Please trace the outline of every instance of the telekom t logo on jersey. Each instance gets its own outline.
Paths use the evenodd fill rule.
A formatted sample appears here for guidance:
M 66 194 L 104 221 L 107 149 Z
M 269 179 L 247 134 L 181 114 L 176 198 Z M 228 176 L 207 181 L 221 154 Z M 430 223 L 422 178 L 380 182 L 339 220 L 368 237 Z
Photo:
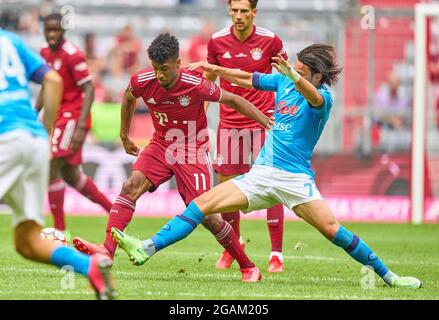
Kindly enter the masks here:
M 284 100 L 282 100 L 275 106 L 274 111 L 275 113 L 284 115 L 289 114 L 292 116 L 294 116 L 297 114 L 298 110 L 298 106 L 294 105 L 289 106 L 287 102 Z

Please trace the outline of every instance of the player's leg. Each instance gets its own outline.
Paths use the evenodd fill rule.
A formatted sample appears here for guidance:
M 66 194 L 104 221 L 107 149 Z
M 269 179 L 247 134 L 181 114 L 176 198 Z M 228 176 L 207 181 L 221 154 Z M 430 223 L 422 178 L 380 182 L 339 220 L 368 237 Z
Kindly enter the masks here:
M 108 198 L 98 189 L 93 180 L 82 172 L 79 164 L 72 164 L 67 162 L 61 169 L 61 173 L 64 180 L 68 184 L 84 196 L 89 199 L 93 202 L 100 205 L 103 208 L 109 213 L 112 206 L 112 204 Z
M 225 214 L 221 214 L 222 218 L 229 223 L 232 227 L 237 236 L 240 237 L 240 213 L 239 211 L 235 211 Z M 240 173 L 235 173 L 237 174 L 232 174 L 228 175 L 218 174 L 218 179 L 219 183 L 222 183 L 230 180 L 240 175 Z
M 185 211 L 181 214 L 176 216 L 172 219 L 153 237 L 142 242 L 142 241 L 119 231 L 116 229 L 112 229 L 112 233 L 119 244 L 124 242 L 126 248 L 129 247 L 129 250 L 125 250 L 136 265 L 140 265 L 147 261 L 148 257 L 160 250 L 184 238 L 188 235 L 204 220 L 206 216 L 220 212 L 231 212 L 239 210 L 251 211 L 271 207 L 279 201 L 275 198 L 271 197 L 269 185 L 271 175 L 262 180 L 258 178 L 259 174 L 258 170 L 251 170 L 247 175 L 238 177 L 231 181 L 219 184 L 210 190 L 191 201 Z M 144 255 L 141 260 L 136 257 L 137 253 L 142 250 L 146 253 Z
M 91 258 L 78 252 L 71 248 L 40 239 L 41 226 L 44 221 L 43 210 L 43 201 L 48 181 L 48 169 L 49 153 L 47 141 L 42 138 L 34 139 L 28 134 L 16 140 L 19 149 L 20 143 L 30 149 L 26 152 L 19 152 L 19 158 L 14 162 L 15 166 L 21 161 L 25 162 L 25 168 L 4 197 L 13 210 L 13 217 L 15 245 L 18 252 L 26 258 L 39 262 L 53 264 L 59 267 L 68 266 L 73 267 L 75 271 L 88 277 L 97 294 L 99 299 L 112 299 L 114 295 L 114 290 L 110 280 L 110 276 L 108 271 L 110 262 L 104 259 L 96 257 Z M 29 145 L 29 139 L 34 140 Z
M 220 212 L 231 212 L 246 208 L 248 204 L 246 196 L 230 181 L 218 185 L 190 202 L 182 214 L 177 215 L 164 225 L 156 235 L 149 239 L 142 241 L 124 233 L 115 228 L 111 231 L 113 236 L 121 247 L 125 250 L 135 265 L 140 265 L 146 262 L 151 255 L 183 239 L 188 235 L 204 220 L 207 215 L 214 214 Z M 144 254 L 140 259 L 136 256 L 139 250 L 143 250 Z
M 207 152 L 203 152 L 203 150 L 199 150 L 199 160 L 197 164 L 176 164 L 172 166 L 176 179 L 178 190 L 187 205 L 195 198 L 210 189 L 213 183 L 212 168 L 209 156 Z M 202 222 L 203 226 L 209 230 L 215 237 L 219 243 L 233 258 L 237 260 L 244 277 L 254 274 L 253 279 L 244 278 L 243 281 L 260 280 L 260 274 L 259 270 L 252 273 L 250 269 L 255 268 L 255 265 L 249 260 L 242 247 L 237 236 L 228 222 L 223 220 L 219 214 L 215 214 L 206 217 Z
M 163 148 L 155 144 L 151 143 L 141 153 L 132 166 L 132 170 L 130 176 L 123 184 L 121 192 L 115 201 L 110 211 L 107 224 L 105 239 L 103 245 L 96 245 L 77 237 L 72 241 L 78 250 L 88 254 L 96 252 L 104 253 L 112 258 L 116 250 L 117 244 L 113 239 L 110 232 L 112 227 L 124 230 L 130 222 L 133 216 L 135 210 L 136 202 L 144 193 L 148 191 L 152 192 L 161 184 L 169 179 L 173 174 L 166 164 L 164 156 Z
M 233 179 L 243 173 L 248 172 L 250 168 L 248 163 L 244 163 L 244 145 L 246 148 L 246 154 L 249 155 L 251 146 L 251 130 L 242 131 L 235 129 L 222 128 L 220 125 L 217 132 L 217 140 L 218 160 L 214 168 L 218 175 L 219 184 Z M 229 223 L 240 240 L 241 245 L 244 250 L 245 247 L 245 243 L 241 237 L 240 230 L 240 211 L 235 211 L 222 214 L 222 218 Z M 216 269 L 226 269 L 230 267 L 235 259 L 233 255 L 225 249 L 216 263 Z M 241 137 L 241 132 L 244 135 Z
M 64 206 L 65 190 L 65 183 L 62 177 L 61 173 L 61 169 L 65 164 L 64 158 L 55 157 L 50 160 L 50 179 L 48 191 L 48 198 L 50 206 L 54 221 L 54 227 L 62 231 L 66 231 L 65 218 Z
M 269 232 L 271 243 L 271 251 L 269 259 L 269 266 L 268 271 L 273 273 L 280 272 L 284 271 L 283 259 L 282 248 L 283 239 L 284 221 L 284 208 L 282 204 L 279 204 L 267 209 L 267 224 Z
M 72 136 L 75 128 L 76 122 L 74 119 L 67 119 L 60 116 L 56 121 L 51 140 L 51 153 L 52 155 L 50 163 L 50 176 L 48 192 L 48 196 L 49 202 L 54 219 L 54 227 L 62 231 L 66 231 L 64 207 L 65 187 L 65 183 L 62 177 L 61 170 L 66 163 L 64 159 L 72 153 L 69 149 Z
M 411 277 L 400 277 L 389 270 L 383 262 L 369 247 L 363 240 L 339 224 L 331 210 L 323 200 L 313 200 L 313 201 L 295 206 L 293 209 L 295 213 L 313 226 L 329 240 L 334 244 L 345 250 L 353 259 L 366 266 L 372 267 L 375 272 L 389 285 L 393 287 L 418 288 L 422 285 L 418 279 Z
M 115 201 L 109 213 L 104 241 L 102 245 L 91 243 L 79 237 L 73 238 L 73 243 L 76 249 L 87 254 L 93 254 L 97 253 L 105 255 L 113 259 L 117 247 L 117 243 L 113 239 L 110 232 L 113 227 L 123 230 L 126 228 L 131 221 L 134 213 L 137 199 L 144 193 L 152 189 L 153 185 L 150 180 L 145 177 L 140 171 L 134 170 L 123 184 L 121 192 Z
M 269 266 L 268 271 L 273 273 L 285 271 L 284 270 L 282 248 L 284 224 L 284 209 L 282 204 L 279 204 L 267 209 L 267 223 L 271 244 L 271 251 L 269 259 Z M 260 152 L 265 141 L 266 135 L 266 131 L 263 129 L 254 129 L 252 132 L 252 143 L 251 147 L 253 159 L 254 162 L 257 156 Z

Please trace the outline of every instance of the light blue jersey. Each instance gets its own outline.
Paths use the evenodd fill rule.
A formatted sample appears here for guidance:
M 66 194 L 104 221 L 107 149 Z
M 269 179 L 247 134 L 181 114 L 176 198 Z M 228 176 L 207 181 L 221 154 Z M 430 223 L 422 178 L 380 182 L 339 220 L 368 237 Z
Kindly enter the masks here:
M 43 59 L 35 52 L 25 45 L 23 41 L 16 35 L 0 28 L 0 134 L 19 129 L 25 130 L 35 136 L 42 136 L 47 137 L 47 133 L 44 127 L 37 119 L 38 114 L 31 104 L 31 98 L 28 84 L 31 79 L 37 82 L 42 79 L 42 74 L 48 71 Z
M 314 173 L 311 167 L 311 156 L 326 123 L 328 119 L 333 103 L 332 95 L 324 84 L 318 88 L 319 93 L 323 96 L 324 102 L 321 108 L 317 109 L 312 107 L 296 89 L 294 84 L 290 79 L 283 75 L 278 73 L 274 74 L 267 74 L 255 73 L 253 76 L 253 85 L 256 89 L 276 92 L 276 100 L 274 112 L 275 121 L 275 125 L 268 133 L 264 145 L 255 162 L 257 164 L 270 166 L 293 173 L 304 173 L 314 178 Z

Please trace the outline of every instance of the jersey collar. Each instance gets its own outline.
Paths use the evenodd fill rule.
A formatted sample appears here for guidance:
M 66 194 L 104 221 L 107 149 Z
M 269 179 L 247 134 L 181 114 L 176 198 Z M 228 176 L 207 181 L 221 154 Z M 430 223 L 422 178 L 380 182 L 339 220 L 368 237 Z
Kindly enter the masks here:
M 249 41 L 254 35 L 256 31 L 256 27 L 253 23 L 253 30 L 249 37 L 242 42 L 238 39 L 234 33 L 234 31 L 233 24 L 230 28 L 231 35 L 232 35 L 234 39 L 240 43 L 245 43 Z

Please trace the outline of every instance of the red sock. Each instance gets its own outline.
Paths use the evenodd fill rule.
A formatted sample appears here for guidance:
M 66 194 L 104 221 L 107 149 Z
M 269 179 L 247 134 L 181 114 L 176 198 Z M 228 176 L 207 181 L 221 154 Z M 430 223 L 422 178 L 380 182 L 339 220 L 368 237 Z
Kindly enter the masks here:
M 233 212 L 225 214 L 221 214 L 222 218 L 229 223 L 232 227 L 234 231 L 238 238 L 240 237 L 240 211 L 235 211 L 237 212 Z
M 279 204 L 271 208 L 267 209 L 267 222 L 271 241 L 272 247 L 272 251 L 282 252 L 283 230 L 284 218 L 284 214 L 283 205 Z
M 241 269 L 254 267 L 255 265 L 250 261 L 242 247 L 239 241 L 238 237 L 229 223 L 224 220 L 219 230 L 215 235 L 216 239 L 237 261 Z
M 104 245 L 111 255 L 114 255 L 115 250 L 117 246 L 116 242 L 113 240 L 110 232 L 112 227 L 115 227 L 122 231 L 123 231 L 130 222 L 132 218 L 133 214 L 135 210 L 135 203 L 127 196 L 123 195 L 119 195 L 115 202 L 110 211 L 109 217 L 106 229 L 106 237 L 104 243 Z
M 91 178 L 81 173 L 75 186 L 75 189 L 93 202 L 100 205 L 109 213 L 112 207 L 112 203 L 108 199 L 103 193 L 99 191 L 97 187 Z
M 54 225 L 56 229 L 63 231 L 65 230 L 64 211 L 64 202 L 65 186 L 65 182 L 61 179 L 57 179 L 50 184 L 48 190 L 48 195 L 51 211 L 53 215 L 54 219 Z

